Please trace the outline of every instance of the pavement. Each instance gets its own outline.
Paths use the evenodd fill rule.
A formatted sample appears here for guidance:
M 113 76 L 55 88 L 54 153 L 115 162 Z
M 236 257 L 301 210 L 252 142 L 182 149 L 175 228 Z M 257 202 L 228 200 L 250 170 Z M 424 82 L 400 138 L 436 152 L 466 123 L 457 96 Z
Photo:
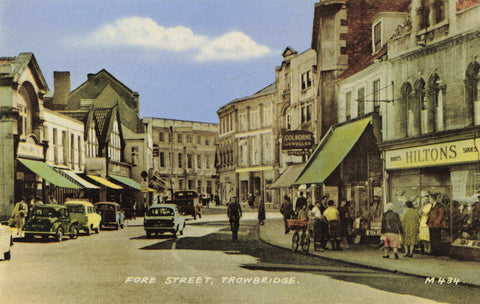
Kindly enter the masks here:
M 439 257 L 427 255 L 414 254 L 413 258 L 403 257 L 403 253 L 399 253 L 400 259 L 394 260 L 392 252 L 389 259 L 382 258 L 384 251 L 378 245 L 356 244 L 341 244 L 343 251 L 337 251 L 327 250 L 323 252 L 317 252 L 313 250 L 313 243 L 311 243 L 308 254 L 332 260 L 340 261 L 355 265 L 365 266 L 374 269 L 378 269 L 420 277 L 427 279 L 436 278 L 425 283 L 452 285 L 456 283 L 476 287 L 480 287 L 480 263 L 472 261 L 463 261 L 443 256 Z M 291 241 L 293 233 L 284 234 L 284 224 L 282 219 L 274 218 L 270 218 L 267 212 L 267 219 L 264 225 L 260 226 L 260 238 L 265 242 L 281 248 L 291 249 Z M 303 254 L 299 252 L 296 254 Z

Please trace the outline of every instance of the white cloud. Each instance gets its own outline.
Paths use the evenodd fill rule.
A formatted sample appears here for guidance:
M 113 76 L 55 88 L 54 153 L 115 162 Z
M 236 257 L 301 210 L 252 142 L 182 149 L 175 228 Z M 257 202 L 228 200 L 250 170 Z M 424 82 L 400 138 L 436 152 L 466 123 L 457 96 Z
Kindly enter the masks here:
M 80 48 L 85 47 L 100 47 L 104 48 L 128 46 L 144 48 L 154 50 L 179 51 L 192 51 L 198 53 L 193 57 L 198 61 L 232 60 L 237 61 L 261 57 L 268 55 L 271 51 L 268 47 L 258 44 L 248 36 L 241 32 L 231 32 L 217 38 L 211 38 L 201 35 L 195 35 L 193 31 L 189 28 L 181 26 L 166 28 L 159 25 L 151 18 L 137 17 L 128 17 L 105 25 L 91 33 L 83 37 L 71 37 L 66 40 L 66 44 L 72 47 Z

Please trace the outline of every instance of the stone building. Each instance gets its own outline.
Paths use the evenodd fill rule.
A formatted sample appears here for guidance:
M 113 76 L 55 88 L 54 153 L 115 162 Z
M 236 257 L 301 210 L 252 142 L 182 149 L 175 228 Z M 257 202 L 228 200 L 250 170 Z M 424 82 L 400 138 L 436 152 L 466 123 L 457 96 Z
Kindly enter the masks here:
M 477 196 L 480 189 L 480 140 L 480 105 L 478 91 L 480 43 L 480 6 L 479 1 L 429 1 L 412 0 L 408 18 L 397 30 L 394 37 L 388 42 L 388 56 L 392 66 L 394 103 L 389 103 L 386 110 L 385 125 L 381 147 L 383 150 L 386 197 L 401 210 L 405 200 L 412 200 L 419 209 L 426 202 L 422 199 L 428 193 L 437 194 L 439 199 L 447 213 L 447 225 L 443 230 L 442 237 L 444 242 L 454 242 L 458 239 L 480 240 L 480 233 L 477 226 L 468 223 L 476 223 L 480 214 Z
M 232 196 L 237 196 L 240 202 L 245 202 L 249 195 L 254 195 L 257 201 L 262 200 L 267 204 L 273 202 L 272 191 L 267 188 L 277 176 L 274 166 L 278 161 L 274 130 L 274 110 L 275 84 L 272 84 L 252 95 L 244 98 L 237 99 L 222 107 L 217 112 L 220 123 L 218 141 L 218 160 L 217 169 L 220 179 L 220 187 L 219 192 L 221 199 L 224 203 L 229 202 Z
M 171 197 L 171 191 L 178 190 L 194 190 L 206 199 L 217 193 L 217 179 L 215 165 L 216 148 L 218 132 L 218 124 L 200 122 L 158 118 L 143 118 L 147 133 L 152 140 L 153 162 L 148 172 L 149 176 L 150 187 L 156 189 L 158 194 L 154 202 Z

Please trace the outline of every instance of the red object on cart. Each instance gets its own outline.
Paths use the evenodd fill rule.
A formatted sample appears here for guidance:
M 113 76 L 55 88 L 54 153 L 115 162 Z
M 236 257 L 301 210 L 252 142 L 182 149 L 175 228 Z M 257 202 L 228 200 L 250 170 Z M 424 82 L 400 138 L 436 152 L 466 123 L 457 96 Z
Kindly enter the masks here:
M 287 219 L 287 224 L 289 229 L 290 228 L 292 230 L 297 230 L 304 229 L 307 227 L 308 223 L 307 219 Z

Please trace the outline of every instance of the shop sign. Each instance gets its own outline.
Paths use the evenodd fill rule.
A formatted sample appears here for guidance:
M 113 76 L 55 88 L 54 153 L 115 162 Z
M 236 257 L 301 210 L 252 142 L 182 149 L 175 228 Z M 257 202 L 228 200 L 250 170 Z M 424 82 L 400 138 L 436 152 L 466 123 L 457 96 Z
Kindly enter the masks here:
M 399 169 L 445 165 L 464 163 L 475 162 L 479 161 L 480 139 L 467 139 L 469 140 L 456 141 L 410 148 L 388 151 L 385 152 L 385 161 L 386 169 Z
M 311 149 L 314 143 L 313 133 L 308 131 L 298 130 L 293 131 L 284 131 L 282 134 L 282 150 L 297 149 Z
M 289 152 L 288 150 L 288 155 L 291 156 L 298 156 L 309 155 L 310 153 L 310 151 L 308 150 L 290 150 Z
M 43 159 L 43 146 L 38 144 L 37 143 L 35 139 L 29 136 L 25 142 L 19 142 L 17 151 L 17 155 L 20 157 L 24 157 L 36 159 Z

